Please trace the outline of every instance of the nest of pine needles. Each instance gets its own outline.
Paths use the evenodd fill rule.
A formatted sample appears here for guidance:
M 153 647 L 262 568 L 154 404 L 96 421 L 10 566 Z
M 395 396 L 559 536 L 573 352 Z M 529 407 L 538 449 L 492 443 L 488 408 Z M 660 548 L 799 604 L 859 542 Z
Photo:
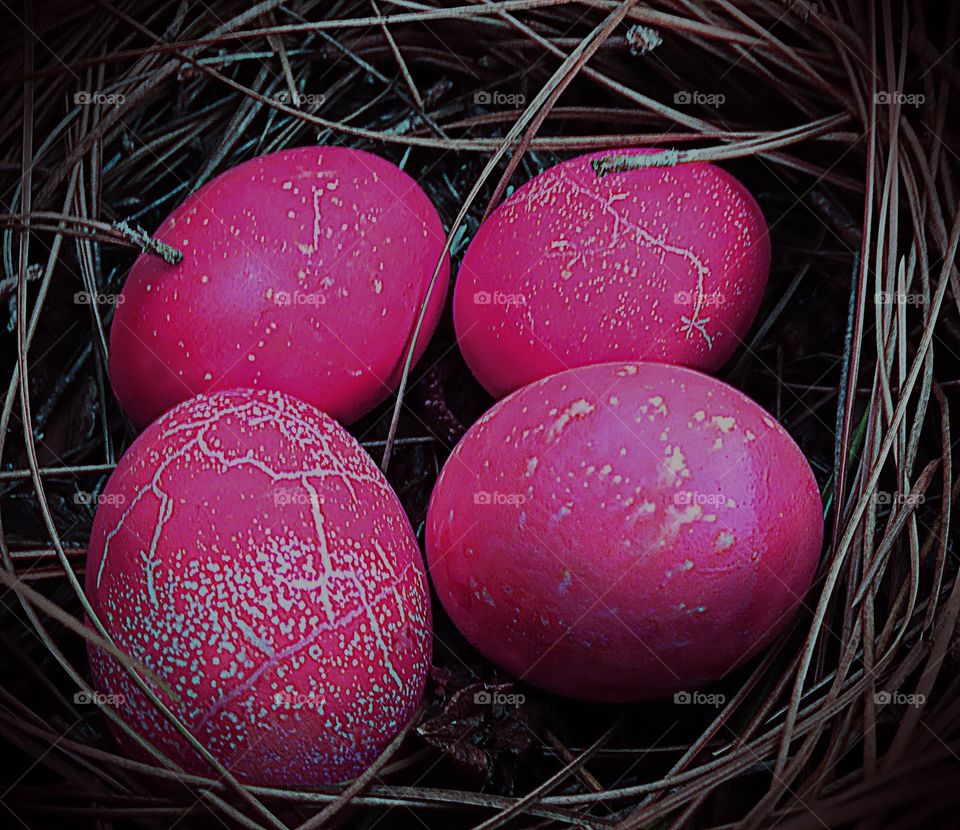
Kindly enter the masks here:
M 3 826 L 316 827 L 854 828 L 955 826 L 960 762 L 960 666 L 953 426 L 960 380 L 960 287 L 956 265 L 959 228 L 957 4 L 782 0 L 577 0 L 447 0 L 265 0 L 261 3 L 112 0 L 30 3 L 5 7 L 0 94 L 2 449 L 0 475 L 0 742 Z M 760 318 L 721 376 L 774 413 L 800 445 L 819 478 L 828 532 L 817 578 L 794 624 L 764 654 L 709 689 L 723 704 L 603 706 L 564 700 L 524 686 L 521 706 L 477 706 L 474 691 L 513 684 L 470 648 L 436 606 L 436 649 L 426 705 L 406 733 L 366 774 L 344 787 L 297 791 L 264 789 L 127 759 L 116 750 L 98 707 L 76 703 L 88 683 L 82 610 L 69 570 L 82 577 L 95 497 L 133 435 L 115 402 L 105 370 L 111 305 L 76 302 L 77 293 L 115 295 L 149 231 L 187 194 L 222 171 L 255 155 L 316 142 L 371 149 L 403 166 L 429 193 L 447 225 L 454 267 L 481 219 L 505 192 L 556 161 L 587 150 L 645 145 L 678 149 L 677 160 L 713 160 L 728 168 L 757 196 L 772 230 L 773 270 Z M 427 501 L 438 470 L 462 433 L 491 403 L 457 354 L 448 309 L 427 353 L 388 402 L 350 429 L 386 470 L 421 539 Z

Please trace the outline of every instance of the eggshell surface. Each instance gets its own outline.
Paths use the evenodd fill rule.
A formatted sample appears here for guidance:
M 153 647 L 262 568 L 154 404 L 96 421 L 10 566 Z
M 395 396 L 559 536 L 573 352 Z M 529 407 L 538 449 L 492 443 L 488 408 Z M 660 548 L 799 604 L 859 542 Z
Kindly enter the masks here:
M 427 564 L 439 598 L 455 625 L 480 652 L 518 678 L 560 694 L 597 701 L 641 701 L 688 690 L 717 679 L 759 652 L 788 624 L 814 577 L 823 535 L 821 501 L 812 470 L 787 432 L 756 403 L 723 382 L 686 368 L 652 363 L 611 363 L 562 372 L 527 386 L 501 401 L 470 428 L 445 465 L 432 496 L 427 521 Z
M 731 175 L 713 164 L 695 163 L 614 173 L 598 178 L 590 162 L 612 154 L 631 156 L 655 151 L 638 149 L 592 153 L 559 163 L 519 187 L 481 225 L 465 255 L 455 283 L 454 318 L 459 343 L 469 368 L 492 395 L 499 397 L 537 379 L 569 368 L 617 360 L 658 361 L 714 371 L 728 359 L 745 335 L 760 306 L 770 268 L 770 245 L 763 213 L 749 192 Z
M 111 329 L 109 368 L 114 389 L 125 412 L 141 428 L 173 405 L 198 393 L 238 387 L 273 388 L 298 396 L 344 423 L 353 422 L 386 398 L 398 383 L 417 317 L 444 245 L 445 233 L 435 208 L 414 180 L 392 163 L 373 154 L 348 148 L 319 146 L 286 150 L 250 160 L 223 173 L 194 192 L 164 221 L 154 237 L 180 250 L 184 259 L 174 267 L 153 254 L 138 257 L 127 278 Z M 425 348 L 442 309 L 449 277 L 449 263 L 445 255 L 417 342 L 417 358 Z
M 419 549 L 401 505 L 370 457 L 333 419 L 291 396 L 262 390 L 232 390 L 190 399 L 158 419 L 134 441 L 110 477 L 92 529 L 84 586 L 92 607 L 115 643 L 167 685 L 153 688 L 204 747 L 242 781 L 269 786 L 315 786 L 342 781 L 363 771 L 413 715 L 422 697 L 431 654 L 429 595 Z M 210 775 L 214 770 L 196 753 L 138 687 L 116 659 L 91 646 L 89 653 L 95 688 L 119 701 L 117 710 L 134 729 L 190 772 Z M 117 741 L 135 758 L 142 753 L 132 739 L 116 730 Z

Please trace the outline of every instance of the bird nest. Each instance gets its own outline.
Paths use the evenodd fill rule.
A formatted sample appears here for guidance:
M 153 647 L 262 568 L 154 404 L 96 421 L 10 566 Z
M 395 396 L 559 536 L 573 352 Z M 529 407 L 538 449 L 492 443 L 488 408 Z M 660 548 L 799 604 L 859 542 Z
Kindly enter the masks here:
M 960 8 L 954 4 L 773 0 L 691 3 L 681 0 L 482 0 L 455 6 L 394 0 L 265 0 L 259 3 L 27 2 L 9 14 L 3 33 L 2 224 L 5 389 L 2 420 L 0 735 L 4 745 L 2 802 L 9 826 L 85 826 L 400 827 L 779 828 L 943 826 L 956 815 L 960 728 L 956 626 L 960 602 L 951 507 L 956 498 L 951 411 L 960 380 L 956 119 L 960 74 L 954 58 Z M 822 491 L 828 527 L 817 578 L 796 620 L 763 655 L 704 691 L 704 706 L 667 700 L 621 707 L 569 701 L 515 683 L 474 652 L 436 607 L 436 645 L 426 704 L 405 734 L 361 777 L 340 787 L 296 791 L 243 786 L 228 777 L 188 775 L 171 763 L 132 761 L 117 752 L 100 709 L 87 704 L 88 674 L 80 585 L 96 496 L 133 435 L 113 396 L 105 370 L 112 298 L 162 218 L 200 184 L 243 160 L 286 147 L 320 143 L 369 149 L 398 163 L 426 189 L 445 220 L 454 267 L 485 213 L 512 188 L 556 161 L 589 150 L 652 146 L 677 150 L 669 161 L 716 160 L 757 196 L 771 228 L 774 267 L 758 322 L 720 375 L 771 411 L 803 448 Z M 350 430 L 383 466 L 421 539 L 427 502 L 439 468 L 467 426 L 491 404 L 458 355 L 448 309 L 428 350 L 392 398 Z M 481 688 L 519 695 L 522 705 L 478 705 Z

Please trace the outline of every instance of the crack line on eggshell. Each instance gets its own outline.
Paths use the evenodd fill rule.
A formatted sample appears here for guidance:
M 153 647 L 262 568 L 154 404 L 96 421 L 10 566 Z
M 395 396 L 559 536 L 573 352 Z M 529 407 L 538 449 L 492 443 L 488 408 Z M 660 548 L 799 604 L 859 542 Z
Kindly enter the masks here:
M 251 690 L 263 674 L 269 669 L 312 644 L 321 634 L 344 628 L 369 610 L 365 607 L 359 607 L 342 615 L 336 620 L 318 625 L 298 641 L 278 650 L 270 649 L 267 657 L 251 674 L 245 681 L 217 699 L 201 716 L 197 724 L 197 728 L 201 727 L 227 705 L 244 693 Z M 385 587 L 372 598 L 371 603 L 375 605 L 382 601 L 390 592 L 397 596 L 397 584 L 405 578 L 413 565 L 407 564 L 397 578 L 398 582 Z M 240 621 L 234 617 L 234 622 Z
M 244 456 L 233 458 L 228 457 L 225 452 L 216 450 L 205 443 L 205 433 L 197 437 L 197 444 L 203 455 L 218 462 L 225 468 L 236 468 L 248 466 L 260 471 L 276 482 L 289 481 L 299 481 L 307 486 L 307 478 L 324 479 L 332 478 L 341 480 L 354 499 L 356 495 L 351 482 L 381 484 L 373 479 L 341 468 L 333 471 L 321 468 L 311 468 L 295 471 L 279 471 L 252 457 Z M 332 449 L 323 451 L 332 453 Z
M 358 578 L 357 573 L 353 572 L 347 575 L 353 583 L 361 599 L 361 611 L 364 612 L 383 658 L 384 665 L 396 683 L 401 692 L 404 688 L 402 679 L 397 672 L 390 657 L 390 650 L 383 638 L 383 631 L 373 611 L 373 605 L 367 597 L 366 590 L 362 580 Z M 399 600 L 399 595 L 395 593 L 395 599 Z
M 304 442 L 288 430 L 291 421 L 317 440 L 322 452 L 336 464 L 337 472 L 317 468 L 288 473 L 278 471 L 248 455 L 229 459 L 224 451 L 215 450 L 206 443 L 206 431 L 227 415 L 248 412 L 255 404 L 223 409 L 207 418 L 194 420 L 166 431 L 164 437 L 195 428 L 197 433 L 159 466 L 150 483 L 140 490 L 107 538 L 98 576 L 98 588 L 106 561 L 109 542 L 119 531 L 133 507 L 150 491 L 161 499 L 161 507 L 148 554 L 140 552 L 146 568 L 148 592 L 154 607 L 159 603 L 152 587 L 152 570 L 158 562 L 155 552 L 163 527 L 173 513 L 173 501 L 159 486 L 160 477 L 173 462 L 195 449 L 202 455 L 226 467 L 250 466 L 274 480 L 299 480 L 309 494 L 323 568 L 317 583 L 297 585 L 294 581 L 278 575 L 278 582 L 300 590 L 320 589 L 320 598 L 328 623 L 316 630 L 313 636 L 301 640 L 301 647 L 310 642 L 323 630 L 334 630 L 361 613 L 365 615 L 389 673 L 402 691 L 403 683 L 390 658 L 390 651 L 383 638 L 383 632 L 372 608 L 388 594 L 393 594 L 402 623 L 406 618 L 401 595 L 397 589 L 398 578 L 382 547 L 375 541 L 377 553 L 394 580 L 372 600 L 368 599 L 364 586 L 353 571 L 342 571 L 334 567 L 330 557 L 319 494 L 308 478 L 339 477 L 355 499 L 351 481 L 371 483 L 383 490 L 383 484 L 379 479 L 351 473 L 341 464 L 331 446 L 330 436 L 320 433 L 313 425 L 300 419 L 291 411 L 268 408 L 273 416 L 251 419 L 251 426 L 274 422 L 288 439 L 303 447 Z M 339 577 L 352 581 L 362 604 L 358 611 L 337 619 L 329 588 L 330 579 Z M 260 639 L 246 623 L 231 615 L 236 626 L 247 642 L 269 655 L 267 666 L 300 649 L 285 649 L 275 654 L 268 643 Z M 399 579 L 405 577 L 410 567 L 408 563 Z
M 228 459 L 222 453 L 212 450 L 199 435 L 197 441 L 202 452 L 229 467 L 251 466 L 276 480 L 299 480 L 310 495 L 311 511 L 316 530 L 323 569 L 317 581 L 309 584 L 310 589 L 320 588 L 321 602 L 329 622 L 335 622 L 336 616 L 329 588 L 329 580 L 335 576 L 355 580 L 355 574 L 351 571 L 341 571 L 335 568 L 329 554 L 324 519 L 317 490 L 308 482 L 308 477 L 319 478 L 335 477 L 342 478 L 356 499 L 348 480 L 366 481 L 363 477 L 357 476 L 345 470 L 338 474 L 319 469 L 308 470 L 300 473 L 278 473 L 258 460 L 247 457 Z M 390 662 L 379 625 L 371 610 L 368 616 L 368 620 L 384 652 L 385 659 L 392 675 L 402 687 L 402 683 Z M 395 594 L 402 619 L 404 614 L 399 595 Z M 292 587 L 307 587 L 293 584 L 291 580 L 283 580 Z M 381 547 L 377 551 L 385 561 L 385 554 Z M 363 599 L 364 592 L 357 582 L 358 591 Z
M 179 458 L 189 452 L 195 442 L 190 441 L 160 464 L 150 482 L 138 490 L 112 530 L 108 532 L 105 538 L 101 560 L 96 579 L 96 587 L 100 587 L 103 573 L 107 560 L 111 542 L 121 529 L 128 517 L 143 497 L 152 492 L 161 500 L 161 511 L 157 514 L 162 516 L 162 508 L 168 498 L 166 494 L 159 488 L 159 480 L 163 472 Z M 156 528 L 148 556 L 155 556 L 156 541 L 159 536 L 159 529 Z M 172 505 L 166 519 L 172 514 Z M 158 527 L 162 524 L 164 520 L 159 520 Z
M 159 486 L 161 477 L 174 462 L 196 448 L 204 455 L 228 467 L 248 464 L 260 470 L 275 481 L 290 480 L 305 480 L 305 476 L 322 478 L 339 476 L 353 497 L 357 498 L 350 481 L 372 483 L 381 491 L 387 490 L 385 483 L 372 476 L 368 477 L 347 471 L 340 463 L 329 442 L 329 436 L 322 433 L 311 424 L 299 418 L 294 411 L 284 408 L 274 408 L 263 402 L 251 402 L 240 406 L 223 408 L 205 418 L 193 419 L 184 424 L 176 425 L 161 433 L 161 441 L 178 433 L 196 429 L 196 435 L 160 464 L 150 482 L 138 490 L 113 529 L 106 536 L 96 584 L 99 589 L 108 557 L 111 540 L 119 533 L 130 513 L 148 492 L 153 492 L 161 502 L 158 522 L 149 549 L 149 556 L 154 557 L 162 527 L 172 514 L 173 504 L 169 497 Z M 208 446 L 205 441 L 206 431 L 229 415 L 244 414 L 255 408 L 263 408 L 273 414 L 274 418 L 252 419 L 257 422 L 281 424 L 292 421 L 317 440 L 326 456 L 333 461 L 336 472 L 318 468 L 287 473 L 274 470 L 249 457 L 227 459 L 224 453 L 219 453 Z M 303 449 L 307 445 L 284 429 L 283 434 Z
M 401 578 L 397 577 L 394 567 L 377 539 L 373 539 L 373 544 L 385 568 L 394 579 L 393 591 L 395 600 L 397 604 L 401 624 L 406 622 L 406 613 L 400 592 L 397 590 L 397 586 L 401 584 Z M 405 572 L 409 567 L 408 565 Z
M 244 414 L 256 407 L 257 403 L 249 402 L 236 406 L 226 406 L 206 417 L 194 418 L 166 428 L 160 435 L 157 443 L 161 443 L 167 438 L 177 434 L 195 429 L 201 429 L 212 425 L 227 416 Z
M 154 607 L 158 607 L 158 600 L 156 594 L 154 580 L 154 573 L 160 561 L 153 553 L 149 554 L 145 551 L 141 549 L 140 556 L 145 565 L 146 575 L 146 586 L 149 598 Z
M 313 215 L 313 233 L 312 244 L 308 245 L 298 243 L 297 247 L 305 255 L 311 256 L 320 250 L 321 244 L 322 222 L 321 200 L 328 188 L 311 185 Z M 316 178 L 325 179 L 336 179 L 336 174 L 332 171 L 317 171 Z
M 289 424 L 293 423 L 309 436 L 314 439 L 335 471 L 314 468 L 303 472 L 311 477 L 324 478 L 339 475 L 352 498 L 357 498 L 352 482 L 374 484 L 381 492 L 389 492 L 389 488 L 380 477 L 373 475 L 368 476 L 349 472 L 342 463 L 340 455 L 334 448 L 330 440 L 331 436 L 318 430 L 312 423 L 296 417 L 295 413 L 284 410 L 269 409 L 276 416 L 271 419 L 265 418 L 253 419 L 250 425 L 259 425 L 263 423 L 274 423 L 281 433 L 300 448 L 305 449 L 311 445 L 300 436 L 290 431 Z M 298 478 L 299 474 L 291 474 L 290 478 Z
M 612 194 L 606 199 L 598 193 L 581 185 L 564 170 L 557 170 L 555 180 L 541 189 L 532 188 L 525 198 L 527 213 L 534 213 L 534 203 L 547 201 L 551 197 L 561 193 L 569 204 L 576 196 L 584 196 L 599 204 L 601 211 L 607 213 L 613 218 L 614 228 L 611 241 L 604 247 L 608 250 L 613 250 L 621 237 L 621 224 L 635 235 L 638 241 L 654 249 L 680 257 L 689 262 L 697 273 L 697 283 L 694 306 L 690 318 L 682 314 L 681 319 L 684 325 L 680 328 L 688 340 L 694 330 L 701 334 L 708 349 L 712 349 L 713 339 L 706 330 L 705 325 L 712 319 L 701 317 L 705 293 L 705 277 L 710 275 L 710 270 L 692 250 L 669 244 L 664 237 L 657 238 L 637 223 L 632 222 L 615 209 L 612 203 L 625 194 Z M 586 266 L 585 255 L 594 251 L 588 249 L 577 249 L 570 265 L 578 259 Z
M 321 600 L 329 622 L 333 622 L 336 616 L 330 596 L 329 585 L 329 577 L 334 568 L 330 555 L 325 527 L 325 519 L 321 508 L 319 494 L 316 489 L 304 478 L 302 483 L 309 493 L 311 512 L 316 530 L 322 566 L 319 576 L 319 585 Z
M 335 570 L 329 552 L 323 514 L 318 491 L 304 479 L 304 485 L 310 494 L 312 513 L 318 537 L 320 554 L 323 567 L 320 576 L 321 601 L 331 623 L 335 620 L 336 616 L 330 597 L 328 580 Z M 385 666 L 401 690 L 403 689 L 403 683 L 390 658 L 390 651 L 383 639 L 383 633 L 380 625 L 367 598 L 365 587 L 354 571 L 347 571 L 342 575 L 353 583 L 361 600 L 361 605 L 366 614 L 368 624 L 382 653 Z M 399 597 L 395 595 L 399 605 Z

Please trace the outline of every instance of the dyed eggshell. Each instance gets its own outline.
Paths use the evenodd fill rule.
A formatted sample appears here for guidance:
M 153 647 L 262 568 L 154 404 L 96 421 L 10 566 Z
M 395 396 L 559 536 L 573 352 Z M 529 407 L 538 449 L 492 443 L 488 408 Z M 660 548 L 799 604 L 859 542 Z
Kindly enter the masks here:
M 422 697 L 431 655 L 429 594 L 417 542 L 400 503 L 370 457 L 333 419 L 291 396 L 262 390 L 234 390 L 189 399 L 150 425 L 128 449 L 109 480 L 93 525 L 86 571 L 86 594 L 114 642 L 162 680 L 173 693 L 159 695 L 207 749 L 243 782 L 284 787 L 332 784 L 362 772 L 413 715 Z M 115 659 L 92 647 L 89 653 L 95 688 L 120 700 L 119 711 L 129 725 L 190 771 L 209 774 L 213 770 L 174 730 Z M 143 751 L 117 730 L 116 739 L 136 758 Z
M 759 309 L 769 273 L 770 249 L 767 227 L 760 208 L 746 189 L 726 171 L 708 163 L 694 163 L 609 174 L 599 180 L 590 163 L 614 151 L 602 151 L 561 162 L 521 186 L 483 222 L 466 252 L 455 283 L 454 318 L 459 345 L 473 374 L 495 398 L 533 381 L 568 368 L 618 360 L 659 361 L 711 371 L 720 367 L 736 349 Z M 625 149 L 616 154 L 635 155 L 654 151 Z
M 166 219 L 154 237 L 182 251 L 182 263 L 173 267 L 154 255 L 140 255 L 127 277 L 111 329 L 109 371 L 121 407 L 141 427 L 175 404 L 198 393 L 243 386 L 273 388 L 298 396 L 345 423 L 354 421 L 385 399 L 398 383 L 418 314 L 444 245 L 445 233 L 435 208 L 414 180 L 392 163 L 373 154 L 348 148 L 319 146 L 291 149 L 252 159 L 225 172 L 193 193 Z M 449 277 L 449 262 L 445 256 L 417 343 L 417 358 L 424 351 L 442 309 Z
M 521 679 L 567 696 L 603 701 L 640 701 L 689 689 L 719 678 L 757 653 L 787 625 L 814 577 L 823 535 L 821 500 L 810 466 L 787 432 L 757 404 L 723 382 L 686 368 L 660 364 L 613 363 L 562 372 L 528 386 L 503 399 L 470 428 L 444 466 L 429 507 L 427 527 L 428 566 L 437 594 L 456 627 L 487 657 Z

